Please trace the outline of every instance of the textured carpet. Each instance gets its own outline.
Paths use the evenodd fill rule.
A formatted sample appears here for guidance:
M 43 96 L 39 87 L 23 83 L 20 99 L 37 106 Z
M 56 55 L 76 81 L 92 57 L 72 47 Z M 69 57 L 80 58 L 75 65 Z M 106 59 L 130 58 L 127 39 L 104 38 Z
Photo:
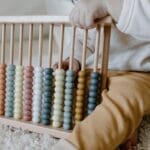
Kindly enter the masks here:
M 51 146 L 57 142 L 57 139 L 54 138 L 47 134 L 43 135 L 42 134 L 32 133 L 28 131 L 24 131 L 20 129 L 16 129 L 11 127 L 0 124 L 0 150 L 50 150 Z M 139 143 L 140 141 L 139 148 L 141 150 L 150 150 L 150 115 L 149 117 L 145 117 L 143 121 L 139 130 Z

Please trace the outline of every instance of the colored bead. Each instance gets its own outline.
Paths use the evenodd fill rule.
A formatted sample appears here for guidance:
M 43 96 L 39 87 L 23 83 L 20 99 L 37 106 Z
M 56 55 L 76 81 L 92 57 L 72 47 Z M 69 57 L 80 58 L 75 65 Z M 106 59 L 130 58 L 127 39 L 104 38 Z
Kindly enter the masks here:
M 85 71 L 79 71 L 78 76 L 81 77 L 85 77 L 86 74 Z
M 6 87 L 7 85 L 6 90 L 6 99 L 5 112 L 5 116 L 8 117 L 13 117 L 14 103 L 14 89 L 15 73 L 15 65 L 8 65 L 6 69 Z
M 55 88 L 54 92 L 55 90 L 54 99 L 53 112 L 58 112 L 56 111 L 61 112 L 62 115 L 63 106 L 62 103 L 63 103 L 64 93 L 64 89 L 65 75 L 65 71 L 62 69 L 56 69 L 55 74 L 54 72 L 55 76 Z M 55 113 L 55 114 L 53 113 L 52 119 L 53 121 L 52 125 L 55 127 L 60 127 L 62 124 L 62 117 L 61 117 Z M 59 88 L 61 88 L 62 90 L 59 89 L 59 91 L 62 91 L 60 92 L 58 92 L 58 87 Z
M 24 89 L 23 94 L 23 99 L 24 103 L 23 108 L 23 119 L 26 121 L 31 121 L 32 117 L 31 118 L 32 114 L 31 116 L 32 112 L 32 104 L 31 106 L 32 102 L 32 93 L 33 77 L 34 73 L 33 72 L 33 67 L 31 66 L 26 66 L 24 69 L 24 74 L 23 79 L 24 77 L 23 86 L 23 91 Z
M 67 76 L 74 77 L 75 74 L 73 70 L 67 70 L 66 75 Z

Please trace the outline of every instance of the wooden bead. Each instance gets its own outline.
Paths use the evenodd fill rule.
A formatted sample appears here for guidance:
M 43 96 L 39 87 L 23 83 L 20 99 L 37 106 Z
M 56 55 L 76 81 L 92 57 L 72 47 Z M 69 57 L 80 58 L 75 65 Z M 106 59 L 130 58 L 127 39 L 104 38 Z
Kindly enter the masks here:
M 76 114 L 75 116 L 75 120 L 79 120 L 78 121 L 82 120 L 82 114 Z
M 84 85 L 85 81 L 85 78 L 78 78 L 78 82 L 81 83 L 83 83 Z
M 84 96 L 85 93 L 84 90 L 82 90 L 78 89 L 77 91 L 77 95 L 80 96 Z
M 76 100 L 77 101 L 78 101 L 82 102 L 84 99 L 84 97 L 82 96 L 77 95 Z
M 76 102 L 76 107 L 78 108 L 82 108 L 83 107 L 83 103 L 81 102 Z
M 76 108 L 75 111 L 76 114 L 81 114 L 83 112 L 82 108 Z
M 79 77 L 84 77 L 86 75 L 85 71 L 79 71 L 78 74 Z
M 77 88 L 83 90 L 85 88 L 85 84 L 79 83 L 78 82 Z

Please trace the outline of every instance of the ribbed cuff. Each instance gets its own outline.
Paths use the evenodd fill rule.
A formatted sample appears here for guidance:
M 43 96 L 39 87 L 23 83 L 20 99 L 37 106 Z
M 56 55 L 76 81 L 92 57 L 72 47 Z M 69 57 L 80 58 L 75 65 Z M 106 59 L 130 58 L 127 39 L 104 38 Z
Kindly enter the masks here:
M 121 14 L 119 18 L 117 26 L 119 30 L 125 33 L 126 33 L 126 31 L 128 28 L 130 24 L 130 22 L 132 19 L 134 9 L 135 3 L 136 0 L 124 0 L 123 7 Z
M 53 146 L 50 150 L 77 150 L 77 148 L 75 148 L 75 146 L 66 140 L 64 139 L 61 140 Z

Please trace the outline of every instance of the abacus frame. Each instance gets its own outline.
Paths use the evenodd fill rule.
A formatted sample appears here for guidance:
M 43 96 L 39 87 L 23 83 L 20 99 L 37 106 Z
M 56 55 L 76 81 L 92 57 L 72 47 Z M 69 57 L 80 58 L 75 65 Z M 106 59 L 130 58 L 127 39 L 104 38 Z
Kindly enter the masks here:
M 1 16 L 0 19 L 0 25 L 13 24 L 50 24 L 59 25 L 63 24 L 66 26 L 71 26 L 70 22 L 69 21 L 69 17 L 67 16 Z M 45 134 L 43 133 L 49 134 L 57 138 L 65 138 L 71 131 L 66 130 L 59 128 L 54 128 L 50 125 L 51 126 L 45 126 L 38 124 L 33 124 L 32 122 L 28 122 L 21 120 L 16 120 L 13 118 L 6 118 L 2 116 L 0 116 L 0 123 L 3 124 L 17 128 L 20 128 L 24 130 L 28 130 L 33 132 L 40 133 Z M 103 25 L 105 26 L 104 31 L 104 45 L 103 50 L 101 74 L 102 74 L 102 83 L 101 90 L 105 89 L 107 84 L 107 80 L 108 64 L 109 47 L 110 39 L 111 26 L 112 22 L 112 18 L 111 17 L 107 17 L 103 19 L 97 24 Z M 5 44 L 5 39 L 3 39 L 2 40 Z M 3 44 L 2 47 L 4 46 Z

